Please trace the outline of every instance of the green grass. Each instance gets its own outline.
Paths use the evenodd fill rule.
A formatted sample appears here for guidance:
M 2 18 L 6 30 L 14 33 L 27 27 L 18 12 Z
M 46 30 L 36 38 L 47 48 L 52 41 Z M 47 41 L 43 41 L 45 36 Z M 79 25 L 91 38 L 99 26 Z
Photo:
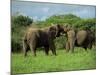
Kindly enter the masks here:
M 28 52 L 28 56 L 25 58 L 22 53 L 12 53 L 12 57 L 10 58 L 12 58 L 11 65 L 11 70 L 13 74 L 25 73 L 29 73 L 44 72 L 48 72 L 59 71 L 63 71 L 78 70 L 91 69 L 95 69 L 96 67 L 96 50 L 91 50 L 85 51 L 85 50 L 80 48 L 76 48 L 74 53 L 66 53 L 66 51 L 64 50 L 57 50 L 57 56 L 52 55 L 51 51 L 49 55 L 50 56 L 46 56 L 44 52 L 42 51 L 37 51 L 37 55 L 35 58 L 31 52 Z

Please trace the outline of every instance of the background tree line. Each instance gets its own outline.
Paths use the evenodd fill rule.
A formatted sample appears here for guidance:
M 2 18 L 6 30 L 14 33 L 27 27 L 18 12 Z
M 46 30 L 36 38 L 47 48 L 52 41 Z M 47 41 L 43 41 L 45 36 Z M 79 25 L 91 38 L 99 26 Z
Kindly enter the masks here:
M 54 15 L 48 18 L 44 21 L 38 21 L 34 22 L 32 18 L 31 20 L 31 18 L 27 16 L 19 15 L 11 16 L 11 33 L 12 31 L 11 36 L 11 46 L 12 52 L 18 52 L 22 51 L 22 39 L 24 35 L 26 29 L 31 26 L 32 27 L 37 27 L 41 28 L 42 27 L 46 27 L 51 25 L 51 23 L 55 23 L 59 24 L 58 23 L 63 25 L 66 24 L 67 24 L 74 28 L 81 29 L 83 29 L 92 30 L 95 34 L 96 30 L 96 18 L 92 18 L 84 19 L 72 14 L 67 14 L 63 15 Z M 66 37 L 62 36 L 60 37 L 55 40 L 56 48 L 59 49 L 64 48 L 66 43 Z

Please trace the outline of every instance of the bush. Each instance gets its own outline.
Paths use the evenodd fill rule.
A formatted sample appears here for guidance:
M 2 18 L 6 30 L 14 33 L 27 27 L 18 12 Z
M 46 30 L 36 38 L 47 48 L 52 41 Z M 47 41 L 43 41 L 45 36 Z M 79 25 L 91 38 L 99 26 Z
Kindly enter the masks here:
M 62 49 L 66 47 L 66 43 L 67 39 L 65 36 L 61 36 L 61 37 L 56 38 L 55 43 L 56 49 Z
M 68 23 L 72 25 L 72 24 L 81 19 L 81 18 L 76 16 L 72 14 L 69 14 L 65 15 L 54 15 L 50 17 L 47 19 L 46 20 L 47 23 L 59 23 L 63 24 L 64 23 Z
M 18 16 L 13 16 L 12 21 L 13 24 L 21 26 L 26 26 L 30 25 L 33 21 L 32 19 L 27 16 L 20 15 Z
M 89 30 L 96 30 L 96 22 L 95 18 L 93 19 L 82 19 L 78 21 L 75 23 L 74 24 L 75 29 L 76 28 Z
M 20 15 L 18 16 L 12 16 L 11 19 L 12 17 L 11 22 L 11 32 L 12 30 L 11 37 L 11 48 L 12 52 L 18 52 L 22 50 L 22 37 L 24 36 L 24 32 L 29 25 L 30 27 L 30 24 L 34 21 L 32 19 L 27 16 Z

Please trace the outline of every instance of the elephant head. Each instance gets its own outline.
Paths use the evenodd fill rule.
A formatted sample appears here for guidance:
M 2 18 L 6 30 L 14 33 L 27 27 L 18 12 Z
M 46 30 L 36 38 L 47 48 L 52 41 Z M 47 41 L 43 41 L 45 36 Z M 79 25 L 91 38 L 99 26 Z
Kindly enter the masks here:
M 65 33 L 73 29 L 72 28 L 69 24 L 65 25 L 64 25 L 63 29 L 64 27 L 64 31 Z
M 75 37 L 76 34 L 74 29 L 71 25 L 68 24 L 64 25 L 63 29 L 64 27 L 64 32 L 66 36 L 67 39 L 66 44 L 66 49 L 67 51 L 72 50 L 70 51 L 74 52 L 74 49 Z
M 60 33 L 64 33 L 64 29 L 63 25 L 57 24 L 56 25 L 52 24 L 53 25 L 49 28 L 49 32 L 53 35 L 52 36 L 58 37 L 62 34 Z

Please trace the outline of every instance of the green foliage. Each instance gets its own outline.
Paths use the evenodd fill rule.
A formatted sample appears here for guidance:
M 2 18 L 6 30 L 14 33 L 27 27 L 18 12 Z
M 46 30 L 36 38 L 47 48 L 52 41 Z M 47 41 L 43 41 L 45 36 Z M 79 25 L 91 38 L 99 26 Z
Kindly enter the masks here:
M 96 23 L 96 19 L 94 18 L 92 19 L 82 19 L 74 23 L 74 27 L 81 29 L 94 30 L 95 30 L 96 26 L 95 27 Z
M 46 23 L 55 23 L 64 24 L 68 24 L 73 27 L 75 28 L 84 29 L 88 29 L 95 30 L 96 26 L 95 28 L 96 23 L 96 19 L 95 18 L 87 19 L 83 19 L 74 15 L 70 14 L 66 14 L 68 15 L 56 15 L 49 17 L 51 18 L 46 19 Z
M 82 19 L 81 18 L 71 14 L 66 14 L 68 15 L 56 15 L 49 17 L 51 18 L 46 19 L 46 22 L 51 23 L 61 23 L 59 24 L 67 23 L 72 24 L 78 20 Z
M 24 32 L 27 27 L 31 25 L 30 24 L 34 21 L 32 19 L 27 16 L 20 15 L 18 16 L 12 16 L 11 19 L 11 32 L 12 30 L 11 37 L 12 35 L 11 40 L 11 48 L 14 53 L 16 51 L 17 52 L 21 50 L 22 50 L 22 37 L 24 36 Z
M 26 26 L 30 25 L 33 21 L 32 19 L 27 16 L 20 15 L 18 16 L 14 16 L 12 19 L 12 23 L 14 23 L 16 25 L 22 26 Z
M 57 56 L 53 56 L 50 52 L 49 56 L 46 56 L 43 51 L 39 50 L 41 51 L 38 50 L 37 52 L 37 56 L 35 58 L 32 53 L 33 52 L 28 52 L 28 56 L 25 58 L 24 58 L 22 53 L 16 53 L 12 54 L 12 62 L 11 66 L 12 70 L 11 70 L 13 74 L 29 73 L 44 72 L 64 71 L 68 71 L 79 70 L 95 69 L 96 67 L 96 51 L 94 50 L 88 50 L 87 53 L 84 49 L 76 48 L 75 49 L 75 53 L 65 53 L 67 52 L 63 49 L 59 50 L 57 48 Z
M 66 47 L 66 43 L 67 41 L 65 36 L 60 36 L 62 37 L 59 37 L 55 39 L 55 43 L 56 49 L 62 49 Z
M 37 27 L 41 28 L 46 27 L 51 25 L 51 23 L 49 23 L 45 21 L 46 22 L 42 21 L 37 21 L 36 24 Z

